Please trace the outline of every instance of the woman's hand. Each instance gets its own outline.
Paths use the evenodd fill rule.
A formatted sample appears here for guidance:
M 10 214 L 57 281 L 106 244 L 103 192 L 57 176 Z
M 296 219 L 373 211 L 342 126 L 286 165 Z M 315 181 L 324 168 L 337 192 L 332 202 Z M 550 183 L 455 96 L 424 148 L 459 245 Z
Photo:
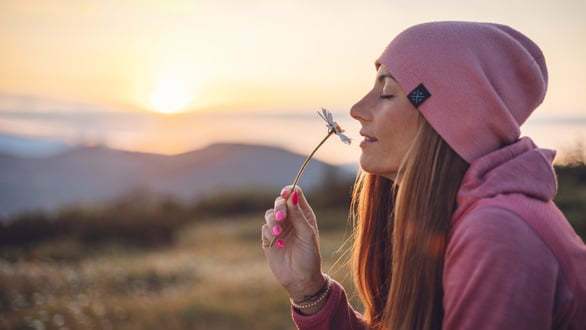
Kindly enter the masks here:
M 262 228 L 263 249 L 269 265 L 277 280 L 288 292 L 293 301 L 303 301 L 305 297 L 315 294 L 324 285 L 325 280 L 321 271 L 321 259 L 319 247 L 319 235 L 315 215 L 304 196 L 302 191 L 298 186 L 292 193 L 290 186 L 283 188 L 280 196 L 276 198 L 273 209 L 267 210 L 265 214 L 266 223 Z M 273 238 L 277 239 L 274 245 L 269 246 Z

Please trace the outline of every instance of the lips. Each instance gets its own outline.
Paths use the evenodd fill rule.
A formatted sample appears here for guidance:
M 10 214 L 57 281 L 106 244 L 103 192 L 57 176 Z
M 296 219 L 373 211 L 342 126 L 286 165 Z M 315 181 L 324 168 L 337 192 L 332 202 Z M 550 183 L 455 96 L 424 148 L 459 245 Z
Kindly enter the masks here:
M 368 143 L 372 143 L 377 141 L 378 140 L 374 137 L 370 135 L 365 132 L 361 131 L 360 134 L 360 135 L 364 137 L 363 141 L 361 142 Z

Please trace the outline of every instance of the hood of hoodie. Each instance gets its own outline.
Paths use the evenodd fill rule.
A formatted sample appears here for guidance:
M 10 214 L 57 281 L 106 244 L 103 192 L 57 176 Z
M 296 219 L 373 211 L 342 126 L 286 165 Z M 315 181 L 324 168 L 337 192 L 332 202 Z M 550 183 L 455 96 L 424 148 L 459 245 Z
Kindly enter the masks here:
M 553 199 L 557 191 L 557 181 L 553 166 L 553 160 L 555 156 L 555 150 L 538 148 L 529 137 L 524 137 L 517 142 L 480 157 L 471 164 L 463 179 L 457 198 L 457 208 L 453 218 L 454 223 L 476 202 L 482 199 L 488 199 L 507 194 L 522 194 L 532 198 L 547 202 Z

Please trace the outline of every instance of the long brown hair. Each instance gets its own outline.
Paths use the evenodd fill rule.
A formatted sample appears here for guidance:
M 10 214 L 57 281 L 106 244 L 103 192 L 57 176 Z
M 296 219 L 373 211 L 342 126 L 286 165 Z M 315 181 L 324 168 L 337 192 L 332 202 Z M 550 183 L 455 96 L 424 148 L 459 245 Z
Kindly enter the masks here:
M 456 195 L 468 164 L 452 150 L 421 116 L 419 129 L 402 163 L 395 181 L 376 175 L 362 173 L 357 180 L 353 193 L 352 212 L 354 223 L 354 243 L 352 249 L 352 265 L 354 280 L 365 309 L 364 316 L 366 322 L 374 329 L 440 329 L 443 316 L 442 297 L 442 274 L 446 242 L 450 227 L 450 219 L 456 207 Z

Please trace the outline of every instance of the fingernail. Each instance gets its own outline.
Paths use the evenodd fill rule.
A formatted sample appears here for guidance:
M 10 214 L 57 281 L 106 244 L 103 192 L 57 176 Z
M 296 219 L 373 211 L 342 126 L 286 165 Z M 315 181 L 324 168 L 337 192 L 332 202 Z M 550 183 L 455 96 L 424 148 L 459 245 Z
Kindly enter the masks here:
M 280 235 L 281 233 L 281 228 L 278 226 L 274 226 L 272 229 L 272 233 L 276 236 Z
M 298 194 L 296 190 L 291 196 L 291 200 L 293 204 L 293 205 L 297 205 L 298 201 Z
M 287 188 L 283 188 L 280 193 L 280 196 L 284 198 L 285 198 L 286 194 L 287 194 L 288 190 Z
M 284 219 L 284 212 L 282 211 L 277 211 L 275 215 L 275 217 L 276 221 L 280 222 L 281 221 Z
M 277 246 L 280 248 L 284 248 L 285 244 L 284 244 L 283 240 L 279 239 L 276 242 Z

